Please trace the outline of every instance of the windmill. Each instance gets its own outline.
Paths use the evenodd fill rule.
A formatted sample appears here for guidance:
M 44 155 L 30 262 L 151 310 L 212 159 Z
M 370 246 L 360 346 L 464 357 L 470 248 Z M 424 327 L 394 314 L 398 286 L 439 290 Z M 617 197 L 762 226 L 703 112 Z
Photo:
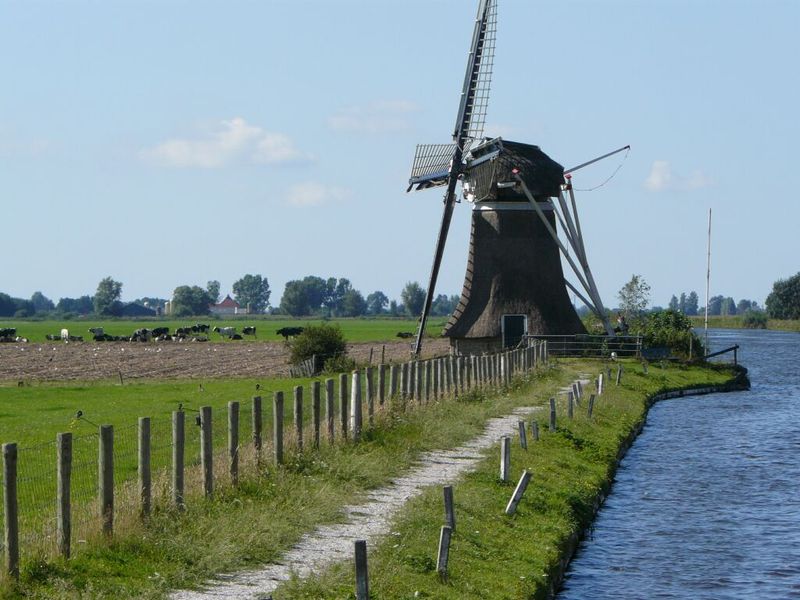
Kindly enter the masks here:
M 495 49 L 497 17 L 497 0 L 479 0 L 452 143 L 417 145 L 408 190 L 445 187 L 443 214 L 437 239 L 431 272 L 413 352 L 419 354 L 457 197 L 456 188 L 460 181 L 464 198 L 472 204 L 472 221 L 468 264 L 461 298 L 444 331 L 456 353 L 475 353 L 517 344 L 527 334 L 585 334 L 585 329 L 568 296 L 567 287 L 599 316 L 609 334 L 613 334 L 588 264 L 573 190 L 567 174 L 624 149 L 620 149 L 566 171 L 536 146 L 496 138 L 483 139 Z M 583 291 L 564 279 L 559 252 L 565 256 Z M 556 228 L 557 219 L 566 241 L 559 240 Z

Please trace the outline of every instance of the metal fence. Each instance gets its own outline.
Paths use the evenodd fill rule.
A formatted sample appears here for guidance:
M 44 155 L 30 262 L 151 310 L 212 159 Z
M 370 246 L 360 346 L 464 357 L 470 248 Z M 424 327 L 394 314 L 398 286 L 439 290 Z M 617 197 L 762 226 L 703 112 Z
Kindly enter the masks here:
M 642 336 L 624 335 L 611 336 L 605 335 L 577 334 L 573 335 L 528 335 L 524 336 L 523 344 L 532 341 L 546 341 L 549 355 L 559 357 L 609 358 L 614 352 L 617 357 L 640 357 L 642 349 Z

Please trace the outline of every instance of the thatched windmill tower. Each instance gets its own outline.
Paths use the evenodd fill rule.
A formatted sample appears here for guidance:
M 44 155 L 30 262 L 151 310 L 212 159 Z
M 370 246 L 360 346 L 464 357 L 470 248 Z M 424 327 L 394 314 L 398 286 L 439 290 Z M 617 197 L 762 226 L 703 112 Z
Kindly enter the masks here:
M 465 280 L 460 300 L 444 331 L 456 353 L 475 353 L 515 345 L 527 335 L 580 334 L 585 330 L 569 299 L 567 286 L 604 321 L 607 331 L 612 333 L 588 266 L 573 195 L 563 167 L 535 146 L 495 138 L 481 141 L 488 102 L 496 29 L 496 0 L 480 0 L 458 116 L 452 144 L 418 146 L 408 190 L 447 185 L 443 216 L 415 348 L 418 354 L 431 303 L 456 198 L 456 183 L 461 181 L 464 198 L 473 204 L 469 255 Z M 565 279 L 561 264 L 560 251 L 565 255 L 588 299 Z M 570 255 L 555 231 L 558 221 L 578 263 Z M 569 195 L 572 206 L 570 210 L 565 194 Z

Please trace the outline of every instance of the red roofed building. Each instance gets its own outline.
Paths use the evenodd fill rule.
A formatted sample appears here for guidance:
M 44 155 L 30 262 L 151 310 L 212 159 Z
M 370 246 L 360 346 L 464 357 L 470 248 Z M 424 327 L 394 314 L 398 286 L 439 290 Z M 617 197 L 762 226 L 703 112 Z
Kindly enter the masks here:
M 242 308 L 239 304 L 228 295 L 225 298 L 221 303 L 210 305 L 209 310 L 212 314 L 219 315 L 228 315 L 247 314 L 246 309 Z

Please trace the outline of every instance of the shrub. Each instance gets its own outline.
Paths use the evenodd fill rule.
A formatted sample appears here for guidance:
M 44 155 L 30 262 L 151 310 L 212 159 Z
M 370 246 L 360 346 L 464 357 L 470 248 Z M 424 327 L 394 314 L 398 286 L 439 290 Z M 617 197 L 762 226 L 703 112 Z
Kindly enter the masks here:
M 758 329 L 767 329 L 767 317 L 765 312 L 749 310 L 744 313 L 742 321 L 743 328 Z
M 668 347 L 674 355 L 688 356 L 691 345 L 693 356 L 704 356 L 705 352 L 700 338 L 692 332 L 692 324 L 688 317 L 680 312 L 672 310 L 666 310 L 647 314 L 642 320 L 640 332 L 643 336 L 643 342 L 645 346 L 656 347 Z
M 324 323 L 305 327 L 303 332 L 289 342 L 290 350 L 290 362 L 295 365 L 316 355 L 317 359 L 327 367 L 328 361 L 344 356 L 346 351 L 346 344 L 343 333 L 338 325 L 333 326 Z

